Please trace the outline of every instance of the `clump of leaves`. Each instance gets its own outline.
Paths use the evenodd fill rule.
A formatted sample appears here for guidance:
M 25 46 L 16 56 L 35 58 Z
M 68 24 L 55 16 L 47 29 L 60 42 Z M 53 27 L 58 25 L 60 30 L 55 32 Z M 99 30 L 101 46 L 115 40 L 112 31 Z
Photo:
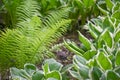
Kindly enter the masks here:
M 84 79 L 101 80 L 110 80 L 108 79 L 114 80 L 118 80 L 120 79 L 120 75 L 119 71 L 120 67 L 120 61 L 119 63 L 120 55 L 119 57 L 120 51 L 120 25 L 116 26 L 116 21 L 113 20 L 113 18 L 107 17 L 100 19 L 93 19 L 91 23 L 90 21 L 87 26 L 89 31 L 93 37 L 94 39 L 91 40 L 91 41 L 88 39 L 83 35 L 79 32 L 79 39 L 82 44 L 80 47 L 80 48 L 73 42 L 65 42 L 66 47 L 70 50 L 76 54 L 73 58 L 73 60 L 74 68 L 71 70 L 69 70 L 72 76 L 78 79 Z
M 13 67 L 11 68 L 10 69 L 11 76 L 12 80 L 22 80 L 20 79 L 25 80 L 66 80 L 67 79 L 68 80 L 67 76 L 65 79 L 61 76 L 65 76 L 66 71 L 72 67 L 72 65 L 66 66 L 68 67 L 63 67 L 63 65 L 61 63 L 57 62 L 55 61 L 57 60 L 51 59 L 46 59 L 43 64 L 42 66 L 42 70 L 39 70 L 35 65 L 28 63 L 24 65 L 24 69 L 18 69 Z
M 32 0 L 24 0 L 26 1 L 22 1 L 20 5 L 17 7 L 15 8 L 17 9 L 15 15 L 10 15 L 14 17 L 12 18 L 12 23 L 15 23 L 9 26 L 14 26 L 14 29 L 7 29 L 3 32 L 1 32 L 0 39 L 0 73 L 4 72 L 8 69 L 13 66 L 21 68 L 26 62 L 35 63 L 45 58 L 43 57 L 48 57 L 52 56 L 53 58 L 53 54 L 48 53 L 48 54 L 45 53 L 53 42 L 54 42 L 65 32 L 66 32 L 68 27 L 71 22 L 71 20 L 66 17 L 68 17 L 69 9 L 70 8 L 64 8 L 48 13 L 50 14 L 44 17 L 45 18 L 38 16 L 40 15 L 38 11 L 38 5 L 36 5 L 36 1 Z M 17 0 L 12 1 L 13 2 Z M 9 0 L 8 1 L 9 3 Z M 29 2 L 26 2 L 27 1 Z M 28 8 L 30 9 L 27 9 Z

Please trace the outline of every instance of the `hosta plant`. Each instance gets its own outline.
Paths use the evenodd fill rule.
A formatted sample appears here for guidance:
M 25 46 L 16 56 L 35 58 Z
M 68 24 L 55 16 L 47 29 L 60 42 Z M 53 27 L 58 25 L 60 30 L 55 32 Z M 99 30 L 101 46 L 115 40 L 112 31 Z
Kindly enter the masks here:
M 55 61 L 57 60 L 51 59 L 47 59 L 43 62 L 42 69 L 39 70 L 35 65 L 28 63 L 24 65 L 24 69 L 18 69 L 14 67 L 10 68 L 10 71 L 12 80 L 22 80 L 20 79 L 25 80 L 67 80 L 65 79 L 69 80 L 67 78 L 63 79 L 62 76 L 62 75 L 65 76 L 66 71 L 72 67 L 72 65 L 67 66 L 69 67 L 64 67 L 63 69 L 63 65 L 61 63 L 57 62 Z
M 116 26 L 116 21 L 113 20 L 113 18 L 107 17 L 105 18 L 97 19 L 93 19 L 91 23 L 90 21 L 87 26 L 90 29 L 88 29 L 93 38 L 93 39 L 90 40 L 85 37 L 84 35 L 79 32 L 79 39 L 81 43 L 80 47 L 79 47 L 73 42 L 66 42 L 65 40 L 65 44 L 67 48 L 76 54 L 73 58 L 73 60 L 74 68 L 71 70 L 69 70 L 72 76 L 80 80 L 92 79 L 93 80 L 119 80 L 120 78 L 120 71 L 119 73 L 120 65 L 120 61 L 119 63 L 120 55 L 120 25 Z

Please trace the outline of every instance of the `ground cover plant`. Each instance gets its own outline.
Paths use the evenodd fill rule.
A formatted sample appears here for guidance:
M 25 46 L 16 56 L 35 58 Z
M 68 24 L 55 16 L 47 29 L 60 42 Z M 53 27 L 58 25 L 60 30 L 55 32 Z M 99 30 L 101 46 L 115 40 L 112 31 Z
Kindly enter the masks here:
M 11 80 L 69 80 L 120 80 L 120 24 L 120 20 L 119 16 L 120 12 L 119 10 L 120 2 L 117 0 L 3 0 L 0 3 L 1 8 L 0 9 L 0 14 L 4 15 L 0 20 L 0 25 L 1 29 L 0 34 L 0 80 L 6 80 L 6 77 Z M 77 29 L 79 41 L 74 37 L 72 40 L 66 39 L 70 36 L 78 36 L 76 34 L 70 35 L 71 33 L 76 32 Z M 64 39 L 60 37 L 67 32 Z M 57 41 L 58 44 L 53 43 Z M 46 59 L 51 57 L 51 59 Z M 6 75 L 7 72 L 7 77 Z

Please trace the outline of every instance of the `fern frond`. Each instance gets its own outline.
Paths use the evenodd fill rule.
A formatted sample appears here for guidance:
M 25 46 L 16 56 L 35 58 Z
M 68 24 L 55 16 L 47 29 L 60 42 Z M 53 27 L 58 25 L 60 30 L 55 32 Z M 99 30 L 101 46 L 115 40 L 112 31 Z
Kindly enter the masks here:
M 46 54 L 44 53 L 56 39 L 60 37 L 66 31 L 68 27 L 71 22 L 71 20 L 67 19 L 64 18 L 64 15 L 68 13 L 67 10 L 63 10 L 64 12 L 64 14 L 60 14 L 63 13 L 60 9 L 61 13 L 58 11 L 60 13 L 57 13 L 56 11 L 50 14 L 48 18 L 45 18 L 42 22 L 39 17 L 36 16 L 29 19 L 18 25 L 25 25 L 22 27 L 18 27 L 15 29 L 9 30 L 11 29 L 7 29 L 5 33 L 4 31 L 1 35 L 0 40 L 0 71 L 8 68 L 12 66 L 20 67 L 26 63 L 26 62 L 35 63 L 38 61 L 43 59 Z M 59 14 L 59 16 L 55 16 L 58 15 Z M 48 55 L 49 57 L 49 54 Z
M 16 25 L 18 24 L 25 21 L 30 18 L 34 16 L 35 15 L 41 16 L 40 15 L 40 14 L 38 10 L 40 9 L 40 5 L 39 7 L 37 3 L 35 0 L 4 0 L 4 3 L 6 7 L 5 8 L 7 9 L 7 13 L 9 16 L 8 15 L 7 18 L 8 23 L 10 21 L 11 22 L 6 25 L 10 26 L 9 25 L 13 27 L 14 26 L 15 27 L 20 25 Z M 8 17 L 11 19 L 9 21 Z

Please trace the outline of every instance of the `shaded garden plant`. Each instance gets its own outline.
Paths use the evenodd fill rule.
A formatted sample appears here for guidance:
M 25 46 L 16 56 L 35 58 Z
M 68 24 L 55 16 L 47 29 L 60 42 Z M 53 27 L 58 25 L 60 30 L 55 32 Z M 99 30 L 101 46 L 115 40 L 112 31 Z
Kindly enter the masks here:
M 20 17 L 12 18 L 14 24 L 10 25 L 11 26 L 15 26 L 15 27 L 11 29 L 7 29 L 3 32 L 0 35 L 1 36 L 0 39 L 0 72 L 2 73 L 4 72 L 12 66 L 19 67 L 19 68 L 27 62 L 36 63 L 40 61 L 45 57 L 49 57 L 52 56 L 53 58 L 53 54 L 45 54 L 45 53 L 52 43 L 53 42 L 55 42 L 57 38 L 59 38 L 67 29 L 72 20 L 68 19 L 67 20 L 69 9 L 70 8 L 62 8 L 62 9 L 51 12 L 51 13 L 43 18 L 44 17 L 39 17 L 38 8 L 36 4 L 35 5 L 36 1 L 32 0 L 30 0 L 30 3 L 29 2 L 29 0 L 26 0 L 22 2 L 20 3 L 22 4 L 15 8 L 17 9 L 14 16 L 18 16 Z M 26 11 L 26 7 L 28 7 L 31 8 Z M 16 22 L 14 22 L 14 18 Z M 27 1 L 28 1 L 28 3 L 26 2 Z
M 92 22 L 89 22 L 87 26 L 89 31 L 93 37 L 92 42 L 79 32 L 79 39 L 82 44 L 79 48 L 74 42 L 66 42 L 65 40 L 65 44 L 67 48 L 76 54 L 73 58 L 73 60 L 74 68 L 70 70 L 69 71 L 73 77 L 77 78 L 78 79 L 83 79 L 102 80 L 110 80 L 108 79 L 114 80 L 118 80 L 120 79 L 120 75 L 119 71 L 120 63 L 119 61 L 120 57 L 120 28 L 119 24 L 117 27 L 113 19 L 116 19 L 112 17 L 104 17 L 106 18 L 96 19 L 92 19 Z
M 72 65 L 67 65 L 69 66 L 63 67 L 63 65 L 61 63 L 57 62 L 55 61 L 57 60 L 51 59 L 46 59 L 43 64 L 42 67 L 43 68 L 39 70 L 35 65 L 28 63 L 24 65 L 24 69 L 18 69 L 13 67 L 11 68 L 10 69 L 11 76 L 12 80 L 17 80 L 15 79 L 19 80 L 21 79 L 24 80 L 68 80 L 69 79 L 67 75 L 65 78 L 66 71 L 72 67 Z M 63 77 L 64 75 L 64 79 Z

